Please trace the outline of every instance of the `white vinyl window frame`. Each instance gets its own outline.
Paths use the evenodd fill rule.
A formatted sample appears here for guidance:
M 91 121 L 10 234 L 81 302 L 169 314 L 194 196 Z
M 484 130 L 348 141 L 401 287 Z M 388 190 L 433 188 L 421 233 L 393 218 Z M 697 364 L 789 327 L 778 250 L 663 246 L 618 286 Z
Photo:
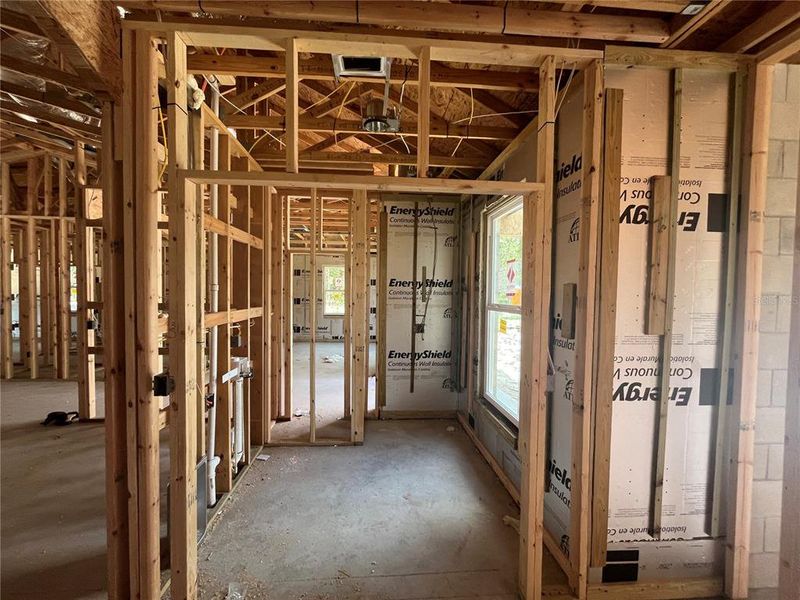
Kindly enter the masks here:
M 523 197 L 517 197 L 503 202 L 500 206 L 490 209 L 486 216 L 486 231 L 484 253 L 484 259 L 487 266 L 484 290 L 485 295 L 484 302 L 483 327 L 484 331 L 482 395 L 493 407 L 516 426 L 519 426 L 519 396 L 516 403 L 516 411 L 510 410 L 508 406 L 498 398 L 491 391 L 494 387 L 493 381 L 496 376 L 496 361 L 493 355 L 494 350 L 493 337 L 495 333 L 495 318 L 499 318 L 499 314 L 510 314 L 518 316 L 521 321 L 522 310 L 521 306 L 496 302 L 497 280 L 497 271 L 495 245 L 498 236 L 495 230 L 496 224 L 500 219 L 515 212 L 523 210 Z
M 323 295 L 323 316 L 327 318 L 337 318 L 345 316 L 346 308 L 346 296 L 344 282 L 341 289 L 328 286 L 328 272 L 333 269 L 339 269 L 344 270 L 344 264 L 329 264 L 322 267 L 323 273 L 322 279 Z M 329 303 L 328 298 L 330 293 L 339 293 L 343 294 L 345 301 L 342 305 L 341 311 L 329 310 Z

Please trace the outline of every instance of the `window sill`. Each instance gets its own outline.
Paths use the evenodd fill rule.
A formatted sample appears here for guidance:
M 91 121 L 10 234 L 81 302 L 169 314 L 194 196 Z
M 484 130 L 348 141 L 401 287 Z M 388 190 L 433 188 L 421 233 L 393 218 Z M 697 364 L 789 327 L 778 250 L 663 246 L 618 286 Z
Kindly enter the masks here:
M 519 429 L 507 418 L 498 411 L 494 406 L 491 401 L 481 395 L 479 404 L 483 412 L 496 428 L 501 435 L 510 444 L 516 449 L 519 436 Z

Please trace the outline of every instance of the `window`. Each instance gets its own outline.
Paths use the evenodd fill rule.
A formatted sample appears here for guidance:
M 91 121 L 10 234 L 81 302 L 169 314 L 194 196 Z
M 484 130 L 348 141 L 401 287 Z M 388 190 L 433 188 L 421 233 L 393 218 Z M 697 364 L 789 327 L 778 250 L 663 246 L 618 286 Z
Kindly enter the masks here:
M 486 289 L 486 335 L 484 395 L 503 415 L 517 425 L 519 420 L 520 366 L 521 338 L 521 286 L 523 206 L 520 198 L 504 205 L 495 212 L 490 214 L 487 220 L 487 260 L 488 270 Z
M 327 317 L 334 316 L 344 316 L 345 312 L 345 274 L 343 265 L 323 265 L 324 315 Z

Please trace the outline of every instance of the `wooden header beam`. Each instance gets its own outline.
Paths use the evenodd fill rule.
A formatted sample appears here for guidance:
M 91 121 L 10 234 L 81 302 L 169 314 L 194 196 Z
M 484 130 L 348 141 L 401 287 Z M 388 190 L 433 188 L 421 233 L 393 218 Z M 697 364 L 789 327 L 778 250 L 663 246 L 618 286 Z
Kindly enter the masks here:
M 425 179 L 359 175 L 319 175 L 303 173 L 296 174 L 292 173 L 237 171 L 220 172 L 199 170 L 178 170 L 178 176 L 196 184 L 239 185 L 244 186 L 274 186 L 284 188 L 312 188 L 319 186 L 326 189 L 367 190 L 386 192 L 473 194 L 479 195 L 524 194 L 544 191 L 544 184 L 539 183 L 504 181 L 485 181 L 425 178 Z
M 385 26 L 415 29 L 504 35 L 508 37 L 525 36 L 567 37 L 650 43 L 660 43 L 669 39 L 669 27 L 666 20 L 654 17 L 581 13 L 570 14 L 549 10 L 530 9 L 516 6 L 415 2 L 394 2 L 363 0 L 358 2 L 264 1 L 232 2 L 228 0 L 205 0 L 202 4 L 202 11 L 215 16 L 269 17 L 278 20 L 284 19 L 335 23 Z M 193 12 L 198 9 L 195 0 L 151 0 L 147 3 L 154 9 Z M 131 7 L 141 3 L 127 2 Z
M 298 52 L 350 54 L 362 56 L 386 56 L 394 58 L 416 60 L 420 47 L 431 46 L 431 61 L 439 61 L 527 67 L 538 66 L 549 56 L 553 56 L 558 66 L 565 63 L 581 68 L 594 59 L 602 57 L 602 51 L 562 47 L 537 46 L 510 40 L 504 43 L 398 35 L 358 34 L 274 28 L 267 25 L 242 25 L 241 21 L 190 19 L 171 19 L 157 22 L 131 19 L 122 22 L 123 29 L 141 29 L 162 37 L 171 32 L 181 32 L 189 44 L 194 46 L 279 51 L 285 51 L 287 39 L 296 39 Z M 546 35 L 558 35 L 553 30 Z M 574 32 L 565 37 L 575 37 Z

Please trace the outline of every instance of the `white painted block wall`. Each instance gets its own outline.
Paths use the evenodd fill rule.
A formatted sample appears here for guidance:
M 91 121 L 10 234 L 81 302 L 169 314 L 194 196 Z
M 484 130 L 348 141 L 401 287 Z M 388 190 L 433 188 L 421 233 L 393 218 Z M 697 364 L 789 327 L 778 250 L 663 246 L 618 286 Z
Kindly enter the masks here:
M 800 136 L 800 65 L 779 65 L 775 67 L 770 135 L 762 285 L 762 298 L 759 351 L 759 380 L 754 467 L 750 588 L 776 588 L 778 584 L 778 571 L 785 412 L 792 284 L 793 239 L 797 196 Z

